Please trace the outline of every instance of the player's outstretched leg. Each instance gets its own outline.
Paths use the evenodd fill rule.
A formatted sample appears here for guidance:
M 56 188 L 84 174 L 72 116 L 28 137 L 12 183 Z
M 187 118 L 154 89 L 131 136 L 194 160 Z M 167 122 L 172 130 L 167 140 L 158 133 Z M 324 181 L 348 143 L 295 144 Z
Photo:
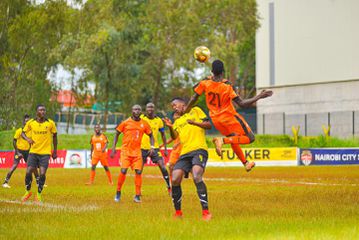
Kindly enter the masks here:
M 172 200 L 174 205 L 175 211 L 174 217 L 177 218 L 181 218 L 183 215 L 181 208 L 182 198 L 182 194 L 181 183 L 184 175 L 184 171 L 180 169 L 177 169 L 173 171 L 172 180 Z
M 209 221 L 210 220 L 212 216 L 208 208 L 208 198 L 207 189 L 205 183 L 204 183 L 202 178 L 203 174 L 203 170 L 202 166 L 196 165 L 192 167 L 193 178 L 194 182 L 197 189 L 197 193 L 200 200 L 200 202 L 202 209 L 202 216 L 203 220 Z
M 119 175 L 117 185 L 117 190 L 116 195 L 114 200 L 117 202 L 119 202 L 121 197 L 121 191 L 123 184 L 124 183 L 126 178 L 127 168 L 122 168 Z
M 216 153 L 220 156 L 222 156 L 222 148 L 223 144 L 230 144 L 232 149 L 236 155 L 243 164 L 244 165 L 247 172 L 251 171 L 251 169 L 255 167 L 255 163 L 253 162 L 248 162 L 246 159 L 242 149 L 239 144 L 249 144 L 253 142 L 255 138 L 254 139 L 254 134 L 251 132 L 249 132 L 248 135 L 238 136 L 231 136 L 223 138 L 222 137 L 218 137 L 213 139 L 213 143 L 215 144 L 216 149 Z

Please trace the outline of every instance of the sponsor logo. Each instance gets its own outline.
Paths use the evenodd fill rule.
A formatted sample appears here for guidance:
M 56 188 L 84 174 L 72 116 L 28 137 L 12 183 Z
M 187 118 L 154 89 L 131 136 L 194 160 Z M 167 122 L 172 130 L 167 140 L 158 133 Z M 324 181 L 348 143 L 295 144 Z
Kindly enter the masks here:
M 312 154 L 310 150 L 303 150 L 301 154 L 300 158 L 303 164 L 306 166 L 310 165 L 313 159 L 313 158 Z
M 82 166 L 81 165 L 82 160 L 80 155 L 76 153 L 75 153 L 71 155 L 69 159 L 70 161 L 70 165 Z

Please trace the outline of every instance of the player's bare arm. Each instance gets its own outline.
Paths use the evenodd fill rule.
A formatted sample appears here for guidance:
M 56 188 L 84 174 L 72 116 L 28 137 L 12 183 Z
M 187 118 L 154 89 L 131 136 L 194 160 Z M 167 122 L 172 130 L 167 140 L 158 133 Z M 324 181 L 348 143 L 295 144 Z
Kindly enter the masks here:
M 173 142 L 174 141 L 170 136 L 170 138 L 166 140 L 166 143 L 167 145 Z M 164 147 L 164 143 L 160 145 L 159 148 L 163 148 Z
M 24 157 L 23 156 L 18 150 L 17 145 L 16 147 L 17 141 L 16 139 L 13 139 L 13 145 L 15 152 L 16 155 L 20 158 Z
M 154 152 L 154 143 L 155 141 L 152 133 L 148 134 L 148 135 L 150 138 L 150 142 L 151 146 L 150 150 L 149 155 L 152 156 Z
M 197 126 L 202 128 L 208 130 L 212 128 L 211 123 L 210 124 L 209 120 L 203 120 L 203 122 L 196 122 L 192 120 L 187 120 L 187 121 L 189 124 Z
M 52 158 L 55 159 L 57 158 L 57 148 L 58 142 L 57 137 L 57 133 L 54 133 L 53 136 L 53 147 L 54 147 L 53 149 Z
M 190 100 L 185 108 L 184 113 L 188 113 L 193 107 L 196 103 L 200 95 L 199 95 L 196 93 L 194 93 L 190 99 Z
M 247 99 L 243 99 L 239 96 L 233 99 L 233 103 L 234 101 L 239 107 L 243 108 L 247 108 L 251 106 L 256 102 L 261 99 L 269 97 L 273 95 L 273 92 L 270 90 L 262 90 L 259 94 L 252 98 Z
M 107 142 L 102 150 L 103 154 L 105 152 L 108 146 L 108 142 Z
M 162 144 L 164 148 L 164 155 L 167 157 L 168 156 L 167 145 L 166 135 L 164 131 L 160 131 L 162 140 L 163 142 L 163 144 Z
M 23 131 L 21 134 L 21 135 L 30 145 L 33 144 L 34 144 L 34 142 L 30 137 L 29 139 Z
M 163 118 L 163 120 L 166 125 L 166 127 L 167 125 L 170 131 L 170 134 L 172 139 L 176 139 L 178 136 L 177 130 L 176 132 L 173 128 L 173 125 L 170 119 L 166 117 L 167 118 Z
M 90 158 L 92 158 L 92 155 L 94 148 L 92 143 L 90 143 L 91 147 Z
M 116 135 L 115 135 L 112 148 L 110 156 L 112 159 L 115 155 L 116 149 L 116 145 L 120 134 L 122 133 L 118 131 L 116 131 Z

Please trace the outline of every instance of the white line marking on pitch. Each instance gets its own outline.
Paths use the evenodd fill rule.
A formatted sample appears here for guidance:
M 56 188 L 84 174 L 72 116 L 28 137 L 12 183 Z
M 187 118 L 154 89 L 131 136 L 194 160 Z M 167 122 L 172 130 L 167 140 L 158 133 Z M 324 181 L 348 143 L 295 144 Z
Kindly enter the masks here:
M 16 200 L 12 200 L 0 199 L 0 203 L 14 204 L 18 205 L 29 206 L 35 206 L 39 208 L 23 209 L 18 209 L 19 212 L 40 212 L 44 210 L 45 209 L 51 211 L 61 211 L 78 212 L 82 212 L 98 210 L 99 208 L 98 206 L 94 205 L 85 205 L 77 207 L 75 206 L 69 206 L 56 204 L 48 203 L 43 203 L 39 204 L 34 202 L 27 202 L 23 203 L 20 201 Z M 0 210 L 0 212 L 12 212 L 12 210 L 10 209 L 4 209 L 4 208 Z
M 359 186 L 359 184 L 343 183 L 326 183 L 316 182 L 296 181 L 291 181 L 280 179 L 271 179 L 245 178 L 204 178 L 205 181 L 210 181 L 231 182 L 240 182 L 245 183 L 243 182 L 249 183 L 266 184 L 270 183 L 275 184 L 292 184 L 307 185 L 328 186 Z M 162 178 L 162 176 L 156 175 L 143 175 L 144 177 L 157 179 L 158 178 Z

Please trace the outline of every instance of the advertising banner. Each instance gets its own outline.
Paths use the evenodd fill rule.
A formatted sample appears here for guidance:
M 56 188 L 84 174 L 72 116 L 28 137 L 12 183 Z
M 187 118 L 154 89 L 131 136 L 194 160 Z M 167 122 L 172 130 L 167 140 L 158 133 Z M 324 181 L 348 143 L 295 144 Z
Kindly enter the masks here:
M 257 166 L 297 166 L 297 148 L 243 148 L 245 156 L 248 161 L 255 161 Z M 222 149 L 223 156 L 219 157 L 216 153 L 215 149 L 208 149 L 209 157 L 208 166 L 241 166 L 243 165 L 235 154 L 231 148 Z
M 66 154 L 64 168 L 86 168 L 86 150 L 68 150 Z
M 306 165 L 304 166 L 313 165 L 342 165 L 355 164 L 359 164 L 359 148 L 326 148 L 316 149 L 301 149 L 300 152 L 299 165 Z
M 257 166 L 290 166 L 297 165 L 298 160 L 297 153 L 297 148 L 244 148 L 243 150 L 247 160 L 256 162 Z M 57 150 L 58 158 L 54 160 L 50 159 L 49 167 L 54 168 L 91 168 L 90 150 Z M 208 166 L 242 166 L 242 164 L 234 153 L 231 148 L 225 148 L 223 151 L 223 156 L 222 158 L 217 155 L 214 149 L 209 149 L 209 157 Z M 13 165 L 14 151 L 4 151 L 0 153 L 0 168 L 9 168 Z M 113 159 L 110 156 L 110 151 L 108 151 L 107 159 L 110 167 L 120 167 L 120 150 L 118 149 Z M 163 150 L 160 151 L 166 164 L 168 161 L 172 149 L 168 149 L 168 156 L 166 157 Z M 155 166 L 148 158 L 144 166 Z M 21 161 L 19 167 L 26 167 L 25 162 Z M 96 167 L 102 167 L 100 161 Z
M 9 168 L 13 165 L 14 159 L 14 151 L 0 151 L 0 168 Z M 58 150 L 57 153 L 57 159 L 53 160 L 55 159 L 50 158 L 49 165 L 50 168 L 63 168 L 64 166 L 67 150 Z M 18 167 L 19 168 L 25 168 L 26 166 L 25 160 L 21 159 L 19 164 Z
M 14 155 L 14 151 L 1 151 L 0 154 L 0 168 L 9 168 L 13 165 Z M 23 159 L 22 159 L 19 164 L 18 167 L 25 167 L 26 165 L 26 164 Z

